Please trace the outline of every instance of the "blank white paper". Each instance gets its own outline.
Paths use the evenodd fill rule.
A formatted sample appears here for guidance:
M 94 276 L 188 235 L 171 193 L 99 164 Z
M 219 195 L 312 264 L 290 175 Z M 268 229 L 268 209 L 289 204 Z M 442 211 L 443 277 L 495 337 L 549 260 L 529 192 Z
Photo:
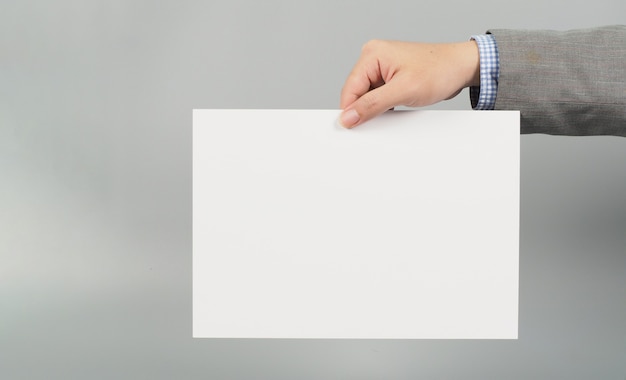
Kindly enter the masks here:
M 517 339 L 518 326 L 518 296 L 520 137 L 518 111 L 391 111 L 354 129 L 346 130 L 337 125 L 338 110 L 193 110 L 193 336 L 217 338 L 339 338 L 362 339 Z

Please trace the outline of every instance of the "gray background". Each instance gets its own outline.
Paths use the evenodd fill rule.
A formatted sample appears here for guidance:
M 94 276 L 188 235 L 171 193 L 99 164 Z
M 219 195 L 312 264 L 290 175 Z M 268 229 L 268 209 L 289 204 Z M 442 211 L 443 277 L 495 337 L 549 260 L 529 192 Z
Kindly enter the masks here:
M 191 109 L 196 108 L 337 108 L 340 89 L 364 42 L 373 37 L 440 42 L 465 40 L 472 34 L 496 27 L 565 29 L 626 22 L 626 3 L 622 0 L 571 1 L 531 0 L 508 3 L 501 1 L 233 1 L 177 2 L 68 0 L 46 1 L 1 1 L 0 8 L 0 379 L 172 379 L 601 379 L 626 379 L 626 139 L 613 137 L 556 137 L 540 135 L 522 136 L 520 320 L 518 341 L 394 341 L 212 340 L 191 338 Z M 435 108 L 469 109 L 466 93 Z

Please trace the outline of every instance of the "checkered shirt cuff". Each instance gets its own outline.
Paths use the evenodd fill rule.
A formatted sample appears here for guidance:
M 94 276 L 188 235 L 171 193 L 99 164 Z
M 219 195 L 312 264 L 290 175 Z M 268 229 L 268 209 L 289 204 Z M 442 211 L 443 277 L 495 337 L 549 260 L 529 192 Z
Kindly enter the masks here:
M 476 110 L 493 110 L 495 106 L 497 92 L 499 72 L 499 56 L 496 42 L 494 37 L 489 33 L 484 35 L 474 35 L 470 38 L 476 41 L 478 46 L 480 59 L 480 86 L 474 86 L 470 87 L 470 97 L 472 108 Z

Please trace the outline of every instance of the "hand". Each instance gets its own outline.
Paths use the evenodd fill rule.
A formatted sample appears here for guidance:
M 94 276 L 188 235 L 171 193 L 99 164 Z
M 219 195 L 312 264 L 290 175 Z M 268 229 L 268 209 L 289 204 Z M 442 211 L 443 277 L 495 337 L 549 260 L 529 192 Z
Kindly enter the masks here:
M 360 58 L 347 78 L 341 93 L 340 106 L 343 111 L 339 120 L 344 127 L 352 128 L 396 106 L 402 105 L 412 107 L 426 106 L 455 97 L 463 88 L 480 84 L 479 55 L 476 41 L 469 41 L 460 43 L 434 44 L 374 40 L 365 44 Z

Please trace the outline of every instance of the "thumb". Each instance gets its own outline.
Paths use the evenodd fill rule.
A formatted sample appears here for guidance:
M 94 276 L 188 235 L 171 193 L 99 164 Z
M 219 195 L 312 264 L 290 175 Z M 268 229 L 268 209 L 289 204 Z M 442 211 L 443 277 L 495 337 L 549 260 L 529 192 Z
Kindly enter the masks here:
M 401 102 L 399 93 L 394 82 L 391 81 L 383 85 L 366 93 L 344 109 L 339 118 L 340 124 L 346 128 L 351 128 L 361 124 L 400 104 Z

